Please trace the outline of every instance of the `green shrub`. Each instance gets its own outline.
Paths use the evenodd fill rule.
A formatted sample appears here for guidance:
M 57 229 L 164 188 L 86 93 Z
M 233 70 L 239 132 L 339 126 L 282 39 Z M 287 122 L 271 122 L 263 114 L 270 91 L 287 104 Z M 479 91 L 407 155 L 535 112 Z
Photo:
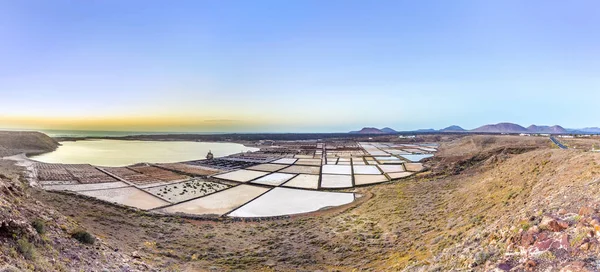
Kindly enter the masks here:
M 28 260 L 34 260 L 36 256 L 36 252 L 35 248 L 27 239 L 23 238 L 22 238 L 17 241 L 17 248 L 21 255 Z
M 77 230 L 73 232 L 71 236 L 80 242 L 86 244 L 94 244 L 95 240 L 95 237 L 89 233 L 83 230 Z
M 33 226 L 38 233 L 39 234 L 44 234 L 45 232 L 45 222 L 43 220 L 39 219 L 35 219 L 32 223 L 31 225 Z

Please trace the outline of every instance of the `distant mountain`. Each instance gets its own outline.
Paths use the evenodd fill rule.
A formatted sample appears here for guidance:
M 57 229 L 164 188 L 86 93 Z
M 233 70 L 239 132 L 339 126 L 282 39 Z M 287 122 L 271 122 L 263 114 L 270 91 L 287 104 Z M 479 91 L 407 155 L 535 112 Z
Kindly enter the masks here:
M 391 134 L 397 133 L 397 131 L 388 127 L 386 127 L 382 129 L 379 130 L 384 133 Z
M 517 124 L 509 123 L 497 123 L 499 124 L 495 124 L 485 125 L 475 129 L 471 130 L 472 132 L 489 133 L 528 133 L 529 131 L 525 128 Z
M 381 130 L 376 128 L 370 127 L 365 127 L 358 131 L 352 131 L 349 133 L 358 134 L 384 134 L 386 133 Z
M 418 129 L 411 132 L 415 132 L 420 133 L 433 132 L 437 132 L 437 130 L 433 129 L 429 128 L 431 129 Z
M 580 129 L 566 129 L 559 125 L 549 126 L 545 126 L 531 125 L 526 128 L 517 124 L 505 122 L 502 123 L 485 125 L 472 130 L 466 130 L 456 124 L 439 130 L 431 129 L 421 129 L 410 131 L 402 131 L 405 132 L 420 133 L 453 132 L 458 132 L 493 133 L 520 133 L 543 134 L 566 134 L 570 133 L 579 134 L 600 134 L 600 128 L 596 127 L 592 127 Z M 372 127 L 365 127 L 358 131 L 352 131 L 349 133 L 358 134 L 394 134 L 399 132 L 386 126 L 384 129 L 379 129 Z
M 439 130 L 439 132 L 466 132 L 466 130 L 461 127 L 456 125 L 452 125 L 452 126 L 447 127 L 443 129 Z
M 567 129 L 567 131 L 571 133 L 596 134 L 600 134 L 600 128 L 596 127 L 585 127 L 587 128 L 575 129 Z
M 486 125 L 470 131 L 472 132 L 489 133 L 516 133 L 551 134 L 565 134 L 569 132 L 561 126 L 557 125 L 551 126 L 542 126 L 532 125 L 526 128 L 517 124 L 509 123 L 501 123 L 497 124 Z
M 538 133 L 557 134 L 564 134 L 568 133 L 568 131 L 562 127 L 558 125 L 552 126 L 540 126 L 532 125 L 528 127 L 527 126 L 527 130 L 532 133 Z

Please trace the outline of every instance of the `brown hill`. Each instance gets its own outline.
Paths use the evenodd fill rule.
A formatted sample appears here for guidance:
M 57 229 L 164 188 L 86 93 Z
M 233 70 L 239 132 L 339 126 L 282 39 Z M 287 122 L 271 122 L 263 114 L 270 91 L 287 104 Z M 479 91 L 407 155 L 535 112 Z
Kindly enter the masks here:
M 101 237 L 90 237 L 84 240 L 82 235 L 78 236 L 82 243 L 73 237 L 75 233 L 83 234 L 87 233 L 82 225 L 70 218 L 58 212 L 50 206 L 42 203 L 30 194 L 36 191 L 28 187 L 22 176 L 22 168 L 14 166 L 13 161 L 4 160 L 0 159 L 0 271 L 83 271 L 135 271 L 150 270 L 151 268 L 140 261 L 132 259 L 131 252 L 127 253 L 119 250 L 120 244 L 106 244 Z M 77 210 L 79 206 L 73 205 L 70 210 Z M 41 142 L 32 146 L 45 145 Z
M 53 151 L 59 146 L 58 142 L 44 134 L 39 132 L 22 132 L 4 131 L 0 131 L 0 156 L 8 156 L 23 153 L 41 153 Z

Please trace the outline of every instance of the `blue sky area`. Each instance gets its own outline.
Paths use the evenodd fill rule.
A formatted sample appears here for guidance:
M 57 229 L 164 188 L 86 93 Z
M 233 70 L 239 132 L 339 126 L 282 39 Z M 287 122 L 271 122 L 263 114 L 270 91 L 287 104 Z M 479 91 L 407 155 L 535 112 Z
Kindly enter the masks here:
M 364 126 L 391 127 L 400 130 L 443 127 L 454 124 L 472 128 L 488 123 L 507 121 L 523 124 L 560 124 L 566 127 L 599 126 L 600 76 L 600 1 L 399 1 L 125 1 L 0 0 L 0 128 L 177 131 L 328 132 L 353 130 Z

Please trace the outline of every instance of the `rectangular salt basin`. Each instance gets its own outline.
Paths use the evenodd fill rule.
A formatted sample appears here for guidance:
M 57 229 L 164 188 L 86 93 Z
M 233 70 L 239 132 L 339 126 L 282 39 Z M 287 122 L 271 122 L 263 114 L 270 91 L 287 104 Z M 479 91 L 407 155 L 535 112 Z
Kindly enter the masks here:
M 243 170 L 237 170 L 230 172 L 222 174 L 217 175 L 213 176 L 220 179 L 235 181 L 240 182 L 247 182 L 249 181 L 268 174 L 267 172 L 263 172 L 250 170 L 241 169 Z
M 412 172 L 398 172 L 396 173 L 387 173 L 387 174 L 392 180 L 407 177 L 413 174 Z
M 354 174 L 369 175 L 377 175 L 381 174 L 381 172 L 377 166 L 371 165 L 355 165 L 353 166 Z
M 303 165 L 316 166 L 320 166 L 321 164 L 321 160 L 319 159 L 298 159 L 298 161 L 296 161 L 295 165 Z
M 83 184 L 61 185 L 45 185 L 41 187 L 46 190 L 68 191 L 72 191 L 76 192 L 79 191 L 92 190 L 109 189 L 127 187 L 131 185 L 120 181 L 118 182 L 101 183 L 89 184 Z
M 293 164 L 295 163 L 297 159 L 291 158 L 283 158 L 272 162 L 272 163 L 281 164 Z
M 298 154 L 294 156 L 294 158 L 301 159 L 312 159 L 313 157 L 313 155 L 304 155 Z
M 235 209 L 249 201 L 268 191 L 270 189 L 257 186 L 243 184 L 238 186 L 227 189 L 214 194 L 192 200 L 161 209 L 159 211 L 170 213 L 181 213 L 195 215 L 223 215 Z
M 400 159 L 396 157 L 390 156 L 378 156 L 380 157 L 375 157 L 373 158 L 379 161 L 400 161 Z
M 318 189 L 319 181 L 319 175 L 318 175 L 301 174 L 293 178 L 284 184 L 283 185 L 283 186 L 299 188 L 312 189 Z
M 306 213 L 316 211 L 328 207 L 332 207 L 344 205 L 354 201 L 354 193 L 346 193 L 328 192 L 301 190 L 286 188 L 274 188 L 274 189 L 249 203 L 232 212 L 227 216 L 236 217 L 267 217 L 288 215 Z
M 183 201 L 206 195 L 229 188 L 229 186 L 214 182 L 196 179 L 188 181 L 157 186 L 144 189 L 152 194 L 160 197 L 173 203 L 177 203 Z
M 399 150 L 389 150 L 388 152 L 391 154 L 396 155 L 411 154 L 411 153 L 405 151 Z
M 404 172 L 405 170 L 403 165 L 378 165 L 378 166 L 382 171 L 386 173 L 395 172 Z
M 147 210 L 170 204 L 170 203 L 134 187 L 126 187 L 124 188 L 118 188 L 77 192 L 80 194 L 92 197 L 109 202 L 116 203 L 137 208 Z
M 272 173 L 270 174 L 257 179 L 251 182 L 253 183 L 267 185 L 274 186 L 278 186 L 282 184 L 295 176 L 295 174 L 281 173 Z
M 385 152 L 380 150 L 376 150 L 378 151 L 368 151 L 369 154 L 373 156 L 384 156 L 389 154 Z
M 419 154 L 426 153 L 426 152 L 419 149 L 405 149 L 403 150 L 411 153 Z
M 404 158 L 413 162 L 418 162 L 426 158 L 432 157 L 434 155 L 432 154 L 413 154 L 411 155 L 400 155 Z
M 302 174 L 320 174 L 321 168 L 322 167 L 314 166 L 309 166 L 293 165 L 289 167 L 281 170 L 279 171 L 282 173 Z
M 364 165 L 366 164 L 364 160 L 361 158 L 352 158 L 352 164 L 355 165 Z
M 321 176 L 321 187 L 324 188 L 348 188 L 352 187 L 352 176 L 348 175 L 332 175 L 324 174 L 322 175 Z
M 338 158 L 327 158 L 327 164 L 333 165 L 337 164 L 337 162 Z
M 287 167 L 287 165 L 275 164 L 260 164 L 251 167 L 245 168 L 248 170 L 253 170 L 269 172 L 274 172 L 282 169 L 286 167 Z
M 379 174 L 381 175 L 354 175 L 354 179 L 355 185 L 364 185 L 380 183 L 388 181 L 387 177 L 385 175 Z
M 424 168 L 423 164 L 421 163 L 405 163 L 404 165 L 407 171 L 416 172 L 422 171 Z
M 347 175 L 351 175 L 352 171 L 351 166 L 347 165 L 323 165 L 322 168 L 322 173 L 325 174 L 334 174 Z

